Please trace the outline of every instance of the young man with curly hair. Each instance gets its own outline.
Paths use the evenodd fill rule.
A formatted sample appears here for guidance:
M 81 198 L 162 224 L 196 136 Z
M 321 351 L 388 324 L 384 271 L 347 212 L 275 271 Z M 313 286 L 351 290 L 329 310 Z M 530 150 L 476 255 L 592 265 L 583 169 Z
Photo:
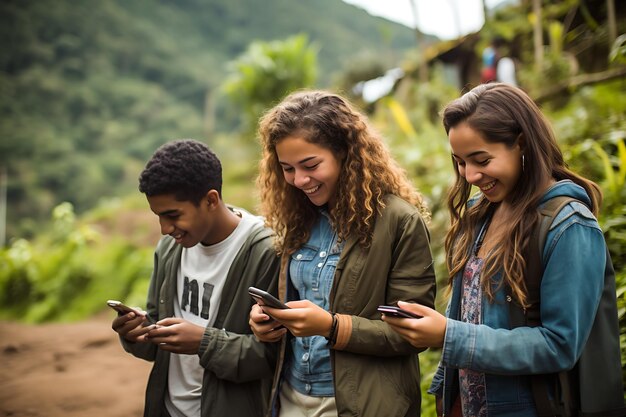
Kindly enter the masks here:
M 262 416 L 266 407 L 276 354 L 274 346 L 260 342 L 251 334 L 247 316 L 253 302 L 247 291 L 248 287 L 255 286 L 275 293 L 279 263 L 273 244 L 271 231 L 264 227 L 263 219 L 240 209 L 228 206 L 222 199 L 222 174 L 220 160 L 206 145 L 194 140 L 176 140 L 161 146 L 148 162 L 139 179 L 139 190 L 146 195 L 151 210 L 158 216 L 163 236 L 157 246 L 147 300 L 145 315 L 130 313 L 116 317 L 111 326 L 119 334 L 124 349 L 135 356 L 154 362 L 146 392 L 144 416 Z M 157 324 L 144 325 L 148 318 L 153 319 Z

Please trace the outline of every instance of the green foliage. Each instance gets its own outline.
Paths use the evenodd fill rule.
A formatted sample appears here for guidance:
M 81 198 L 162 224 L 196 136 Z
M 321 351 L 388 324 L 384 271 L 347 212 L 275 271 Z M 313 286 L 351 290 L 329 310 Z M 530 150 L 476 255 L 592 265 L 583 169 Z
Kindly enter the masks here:
M 355 7 L 336 0 L 309 2 L 226 0 L 171 2 L 155 0 L 131 1 L 77 2 L 65 0 L 0 1 L 0 42 L 3 46 L 0 63 L 0 167 L 6 167 L 8 175 L 8 237 L 33 237 L 48 218 L 52 208 L 64 201 L 71 202 L 79 214 L 98 204 L 100 199 L 135 192 L 138 172 L 156 147 L 171 139 L 189 137 L 209 142 L 215 133 L 231 131 L 240 124 L 240 110 L 226 106 L 219 93 L 221 84 L 227 72 L 226 63 L 239 56 L 253 40 L 273 40 L 304 33 L 319 47 L 320 73 L 324 82 L 352 56 L 370 50 L 385 51 L 381 56 L 393 56 L 414 44 L 414 34 L 410 28 L 372 17 Z
M 32 242 L 21 239 L 16 240 L 7 248 L 0 250 L 0 301 L 3 307 L 0 311 L 0 319 L 15 319 L 27 322 L 66 321 L 81 319 L 100 311 L 108 298 L 120 298 L 139 305 L 143 304 L 151 265 L 151 249 L 139 248 L 117 239 L 106 241 L 89 225 L 77 223 L 72 207 L 68 202 L 55 207 L 53 214 L 53 227 L 51 233 Z
M 568 53 L 563 51 L 564 35 L 564 28 L 562 23 L 556 20 L 552 20 L 548 22 L 547 28 L 549 36 L 549 47 L 545 48 L 543 52 L 543 69 L 539 78 L 535 72 L 535 68 L 531 66 L 524 67 L 520 72 L 520 79 L 527 88 L 533 93 L 538 93 L 568 78 L 569 76 L 574 75 L 577 68 L 576 60 Z
M 265 42 L 258 41 L 251 44 L 245 53 L 231 63 L 231 74 L 223 86 L 225 92 L 233 102 L 243 109 L 246 118 L 248 131 L 253 131 L 260 116 L 269 106 L 276 103 L 287 94 L 297 89 L 314 86 L 317 74 L 317 46 L 309 44 L 307 36 L 302 34 L 281 41 Z
M 550 41 L 550 50 L 552 54 L 557 55 L 561 54 L 563 50 L 563 35 L 564 29 L 562 24 L 558 21 L 551 21 L 548 26 L 548 30 Z
M 441 354 L 441 349 L 429 349 L 419 354 L 420 362 L 421 382 L 420 384 L 422 396 L 421 417 L 437 417 L 435 401 L 435 396 L 428 394 L 428 390 L 434 377 Z
M 626 64 L 626 34 L 621 34 L 623 35 L 618 36 L 612 46 L 609 56 L 609 61 L 613 63 L 622 64 Z
M 489 44 L 490 40 L 497 36 L 501 37 L 509 42 L 513 41 L 515 37 L 528 32 L 532 31 L 532 25 L 529 23 L 532 18 L 522 3 L 518 3 L 503 7 L 495 11 L 494 15 L 481 30 L 481 40 L 480 49 L 476 49 L 479 53 Z

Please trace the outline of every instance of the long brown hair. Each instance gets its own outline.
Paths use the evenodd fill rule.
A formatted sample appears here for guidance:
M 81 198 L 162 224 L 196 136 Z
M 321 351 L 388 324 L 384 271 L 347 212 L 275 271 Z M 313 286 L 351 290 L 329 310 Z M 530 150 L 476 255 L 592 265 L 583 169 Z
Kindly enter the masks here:
M 523 257 L 524 251 L 528 246 L 531 234 L 538 220 L 537 206 L 545 190 L 540 188 L 552 178 L 558 181 L 568 179 L 584 188 L 591 200 L 593 213 L 597 215 L 602 198 L 600 189 L 595 183 L 576 174 L 567 168 L 550 124 L 533 101 L 521 89 L 502 83 L 481 84 L 447 105 L 443 112 L 443 122 L 446 132 L 461 123 L 466 123 L 489 143 L 503 143 L 511 149 L 521 139 L 523 143 L 524 169 L 511 195 L 506 197 L 511 201 L 512 210 L 510 218 L 504 223 L 505 230 L 500 241 L 495 245 L 495 249 L 486 256 L 484 269 L 481 275 L 481 285 L 488 298 L 492 300 L 495 289 L 490 280 L 499 269 L 503 270 L 503 283 L 510 287 L 514 296 L 521 305 L 526 306 L 526 287 L 524 281 L 525 261 Z M 448 206 L 451 217 L 451 227 L 445 239 L 446 259 L 449 272 L 449 282 L 467 263 L 477 227 L 496 206 L 481 195 L 472 207 L 466 206 L 471 192 L 471 185 L 460 173 L 453 158 L 453 163 L 456 179 L 448 194 Z
M 291 254 L 309 239 L 310 230 L 318 215 L 318 211 L 302 191 L 290 185 L 286 182 L 276 154 L 276 144 L 290 136 L 298 136 L 309 142 L 330 150 L 341 160 L 341 168 L 336 193 L 336 203 L 330 212 L 331 221 L 341 241 L 353 235 L 364 248 L 370 245 L 376 218 L 385 206 L 384 196 L 388 194 L 397 195 L 418 208 L 422 216 L 427 220 L 429 213 L 422 197 L 412 185 L 406 174 L 392 157 L 380 136 L 369 124 L 367 118 L 359 112 L 345 99 L 338 95 L 322 91 L 302 91 L 291 94 L 261 118 L 259 132 L 263 152 L 257 184 L 260 193 L 261 209 L 267 223 L 277 234 L 277 247 L 280 252 Z

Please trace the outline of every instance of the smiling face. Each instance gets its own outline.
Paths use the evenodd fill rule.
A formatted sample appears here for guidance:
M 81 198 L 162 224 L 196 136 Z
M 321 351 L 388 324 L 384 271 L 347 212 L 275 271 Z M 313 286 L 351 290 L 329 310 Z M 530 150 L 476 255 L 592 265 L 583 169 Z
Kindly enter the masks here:
M 336 199 L 337 185 L 341 169 L 341 161 L 331 150 L 309 142 L 298 136 L 289 136 L 276 144 L 276 153 L 283 170 L 283 174 L 287 183 L 303 191 L 312 203 L 318 207 L 328 203 L 329 207 L 333 207 Z
M 169 235 L 176 239 L 176 243 L 186 248 L 190 248 L 201 242 L 206 245 L 213 243 L 211 238 L 213 234 L 214 226 L 213 217 L 211 214 L 210 206 L 205 199 L 202 199 L 198 207 L 190 201 L 180 201 L 176 199 L 174 194 L 160 194 L 162 195 L 146 196 L 151 209 L 159 218 L 162 235 Z
M 519 143 L 509 147 L 503 143 L 492 143 L 485 141 L 481 134 L 463 121 L 450 129 L 448 134 L 453 156 L 456 162 L 459 173 L 469 183 L 478 187 L 490 202 L 506 202 L 510 197 L 517 184 L 522 172 L 521 160 L 522 154 Z

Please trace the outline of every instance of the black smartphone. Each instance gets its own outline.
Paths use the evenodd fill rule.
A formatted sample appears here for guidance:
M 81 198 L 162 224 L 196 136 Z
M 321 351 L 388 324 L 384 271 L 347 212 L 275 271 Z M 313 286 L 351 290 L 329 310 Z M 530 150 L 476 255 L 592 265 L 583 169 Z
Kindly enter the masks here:
M 155 321 L 149 315 L 144 313 L 141 311 L 134 308 L 128 306 L 119 301 L 115 300 L 108 300 L 107 305 L 122 315 L 132 312 L 138 315 L 145 315 L 147 321 L 143 324 L 155 324 Z
M 394 317 L 405 318 L 416 318 L 418 319 L 423 317 L 416 314 L 406 310 L 400 308 L 395 306 L 381 305 L 376 309 L 380 312 L 386 315 Z
M 249 287 L 248 290 L 249 294 L 257 301 L 259 305 L 264 305 L 272 308 L 283 309 L 288 309 L 289 307 L 285 304 L 269 293 L 263 290 L 259 289 L 255 287 Z

